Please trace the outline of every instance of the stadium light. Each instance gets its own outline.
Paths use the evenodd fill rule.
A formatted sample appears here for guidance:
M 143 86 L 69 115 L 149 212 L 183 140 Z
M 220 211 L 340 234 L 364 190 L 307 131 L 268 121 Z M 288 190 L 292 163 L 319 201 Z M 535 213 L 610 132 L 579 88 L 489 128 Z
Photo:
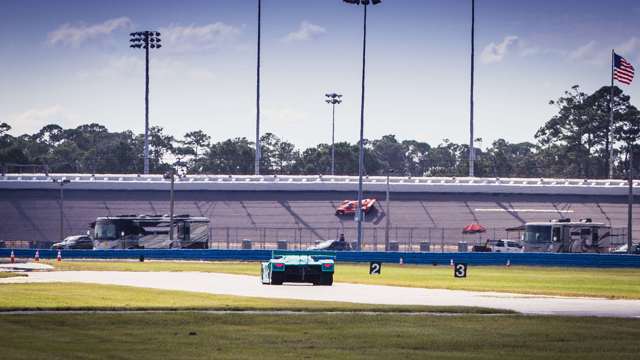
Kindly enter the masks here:
M 342 0 L 346 3 L 357 5 L 363 5 L 363 41 L 362 64 L 361 100 L 360 123 L 359 150 L 358 181 L 358 196 L 356 216 L 357 228 L 357 250 L 361 250 L 362 242 L 362 219 L 363 221 L 362 204 L 363 170 L 364 164 L 364 114 L 365 92 L 365 80 L 366 58 L 366 41 L 367 19 L 367 11 L 368 5 L 378 5 L 382 0 Z
M 256 80 L 256 140 L 255 144 L 256 148 L 255 153 L 255 158 L 254 171 L 255 175 L 260 175 L 260 161 L 261 157 L 260 138 L 260 70 L 261 48 L 261 0 L 258 0 L 258 20 L 257 43 L 257 57 Z
M 332 132 L 331 155 L 331 176 L 335 175 L 335 105 L 342 102 L 341 97 L 342 99 L 342 94 L 333 93 L 324 94 L 326 98 L 326 103 L 332 105 Z
M 474 178 L 475 174 L 475 160 L 474 133 L 474 63 L 475 41 L 475 0 L 471 0 L 472 13 L 471 24 L 471 58 L 470 81 L 470 131 L 469 154 L 469 176 Z
M 149 137 L 148 139 L 149 131 L 149 49 L 159 49 L 162 47 L 160 35 L 160 32 L 154 31 L 144 31 L 140 32 L 134 32 L 130 33 L 130 47 L 136 49 L 145 49 L 145 121 L 144 144 L 144 173 L 145 175 L 149 174 Z

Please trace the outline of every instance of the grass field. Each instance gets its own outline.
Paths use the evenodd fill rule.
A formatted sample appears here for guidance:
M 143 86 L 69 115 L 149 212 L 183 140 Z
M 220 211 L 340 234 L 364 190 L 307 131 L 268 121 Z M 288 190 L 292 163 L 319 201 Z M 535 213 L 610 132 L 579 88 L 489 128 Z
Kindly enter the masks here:
M 27 275 L 23 273 L 7 272 L 0 272 L 0 279 L 3 278 L 15 277 L 20 276 L 27 276 Z
M 195 358 L 228 359 L 463 359 L 603 359 L 611 360 L 637 358 L 640 321 L 620 319 L 509 316 L 427 316 L 336 314 L 289 315 L 179 313 L 121 314 L 68 314 L 0 315 L 0 353 L 4 359 L 68 359 L 72 358 L 95 359 L 113 358 L 124 359 L 187 359 Z
M 496 314 L 513 313 L 508 311 L 478 308 L 445 306 L 399 306 L 371 305 L 337 302 L 308 301 L 284 299 L 274 299 L 219 295 L 191 292 L 161 290 L 133 287 L 109 285 L 62 283 L 34 283 L 30 284 L 0 284 L 0 311 L 17 310 L 66 310 L 75 309 L 98 310 L 183 310 L 188 309 L 211 310 L 253 310 L 324 311 L 353 312 L 364 311 L 387 312 L 418 312 Z
M 392 285 L 414 287 L 507 292 L 535 294 L 574 296 L 587 296 L 615 298 L 640 299 L 640 269 L 561 268 L 513 266 L 509 268 L 489 266 L 470 266 L 467 279 L 453 279 L 451 267 L 445 266 L 428 266 L 383 264 L 382 275 L 371 277 L 368 273 L 368 264 L 346 264 L 340 263 L 336 266 L 335 281 L 365 284 Z M 197 271 L 252 275 L 259 276 L 259 264 L 248 262 L 164 262 L 148 261 L 143 263 L 137 262 L 87 262 L 65 261 L 60 263 L 50 262 L 60 270 L 102 270 L 135 271 Z

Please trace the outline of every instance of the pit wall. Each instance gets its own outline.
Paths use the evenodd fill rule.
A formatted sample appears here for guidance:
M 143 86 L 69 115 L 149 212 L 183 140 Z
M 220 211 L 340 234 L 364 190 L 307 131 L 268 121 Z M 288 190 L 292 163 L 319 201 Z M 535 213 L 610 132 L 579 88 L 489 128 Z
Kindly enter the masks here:
M 450 265 L 451 261 L 473 265 L 485 265 L 504 266 L 508 264 L 514 266 L 596 267 L 605 268 L 640 268 L 640 256 L 636 255 L 615 254 L 567 254 L 545 253 L 419 253 L 394 252 L 336 252 L 336 262 L 359 262 L 380 261 L 384 263 L 400 263 L 400 258 L 404 264 L 443 265 Z M 61 250 L 62 259 L 115 260 L 138 260 L 142 257 L 146 260 L 237 261 L 265 261 L 271 258 L 271 251 L 264 250 L 183 250 Z M 36 250 L 32 249 L 18 249 L 13 251 L 17 258 L 34 258 Z M 57 255 L 57 250 L 39 250 L 40 259 L 55 260 Z M 0 258 L 8 259 L 12 249 L 0 249 Z

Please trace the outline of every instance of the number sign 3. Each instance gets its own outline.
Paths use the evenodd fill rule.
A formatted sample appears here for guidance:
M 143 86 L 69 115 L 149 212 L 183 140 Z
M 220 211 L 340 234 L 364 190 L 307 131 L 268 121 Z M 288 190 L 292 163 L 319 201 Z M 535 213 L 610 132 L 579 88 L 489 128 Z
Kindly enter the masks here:
M 454 266 L 454 277 L 457 278 L 466 278 L 467 274 L 467 264 L 465 263 L 455 263 Z

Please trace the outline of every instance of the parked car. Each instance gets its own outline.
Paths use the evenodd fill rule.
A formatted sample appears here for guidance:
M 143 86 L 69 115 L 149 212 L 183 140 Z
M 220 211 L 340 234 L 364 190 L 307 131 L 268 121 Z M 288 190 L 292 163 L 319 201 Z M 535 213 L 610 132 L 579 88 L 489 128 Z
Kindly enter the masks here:
M 477 245 L 472 248 L 472 252 L 491 252 L 508 253 L 512 253 L 523 252 L 523 246 L 519 242 L 510 240 L 487 240 L 484 245 Z
M 611 253 L 621 254 L 625 254 L 628 253 L 627 248 L 628 250 L 628 245 L 625 244 L 625 245 L 619 247 L 611 251 Z M 634 244 L 632 247 L 632 254 L 640 254 L 640 244 Z
M 261 263 L 261 280 L 262 284 L 281 285 L 286 282 L 312 283 L 315 285 L 324 285 L 328 286 L 332 285 L 335 266 L 335 255 L 327 252 L 323 253 L 303 251 L 273 251 L 271 259 L 267 262 Z
M 89 236 L 85 235 L 77 235 L 73 236 L 66 237 L 62 242 L 54 243 L 51 247 L 51 249 L 59 250 L 64 249 L 93 249 L 93 241 Z
M 334 213 L 337 215 L 351 215 L 356 213 L 357 205 L 357 200 L 343 200 Z M 365 199 L 362 199 L 362 211 L 366 214 L 373 209 L 375 204 L 377 200 L 373 198 L 369 198 Z
M 321 242 L 314 246 L 309 247 L 308 250 L 318 250 L 341 251 L 346 251 L 351 250 L 350 244 L 344 240 L 328 240 Z

